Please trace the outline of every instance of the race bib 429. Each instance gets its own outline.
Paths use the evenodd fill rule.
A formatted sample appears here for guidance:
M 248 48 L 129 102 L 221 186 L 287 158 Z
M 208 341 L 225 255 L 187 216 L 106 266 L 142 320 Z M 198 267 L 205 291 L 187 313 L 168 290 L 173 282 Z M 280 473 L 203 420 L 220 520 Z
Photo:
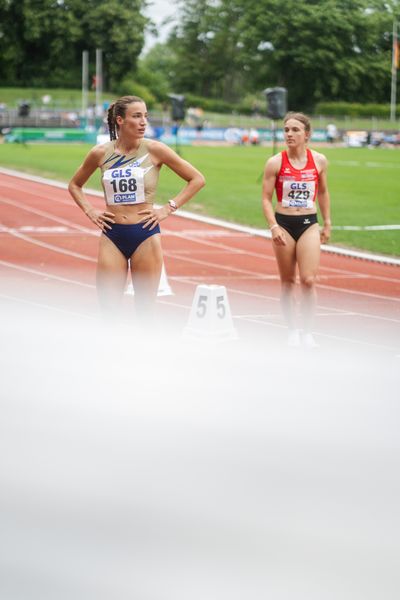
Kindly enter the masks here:
M 315 181 L 283 181 L 282 204 L 283 207 L 309 208 L 313 208 L 314 204 L 315 188 Z

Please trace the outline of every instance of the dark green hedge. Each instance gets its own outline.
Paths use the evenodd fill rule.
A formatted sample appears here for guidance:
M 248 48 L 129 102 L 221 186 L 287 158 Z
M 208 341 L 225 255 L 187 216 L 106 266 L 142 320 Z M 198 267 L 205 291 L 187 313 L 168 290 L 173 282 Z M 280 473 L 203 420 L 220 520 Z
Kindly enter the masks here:
M 205 111 L 209 112 L 229 114 L 234 113 L 251 115 L 253 111 L 252 105 L 243 103 L 239 104 L 234 104 L 218 99 L 206 98 L 187 93 L 185 96 L 185 103 L 186 107 L 196 107 L 201 108 Z
M 365 117 L 373 117 L 386 119 L 390 118 L 390 104 L 372 104 L 374 103 L 366 104 L 342 102 L 321 102 L 316 105 L 313 113 L 317 115 L 334 116 Z M 400 115 L 400 105 L 397 105 L 396 113 Z

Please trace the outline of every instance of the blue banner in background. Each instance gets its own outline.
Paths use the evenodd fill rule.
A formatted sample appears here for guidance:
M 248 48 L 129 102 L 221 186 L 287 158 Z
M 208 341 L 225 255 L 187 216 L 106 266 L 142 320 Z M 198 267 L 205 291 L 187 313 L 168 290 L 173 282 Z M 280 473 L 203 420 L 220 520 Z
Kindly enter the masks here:
M 200 131 L 195 128 L 187 127 L 180 127 L 176 134 L 172 128 L 158 127 L 149 126 L 146 131 L 146 137 L 159 140 L 169 145 L 179 144 L 188 145 L 199 143 L 212 143 L 244 145 L 255 145 L 265 142 L 272 142 L 272 129 L 249 129 L 232 127 L 226 128 L 205 128 Z M 104 143 L 110 140 L 108 133 L 98 133 L 94 130 L 71 128 L 66 129 L 58 128 L 14 128 L 5 135 L 5 141 L 10 142 L 71 142 Z M 327 141 L 326 131 L 322 129 L 313 130 L 311 141 Z M 277 142 L 283 142 L 283 132 L 279 129 L 275 132 Z
M 251 129 L 233 127 L 223 128 L 205 128 L 200 132 L 196 128 L 182 127 L 178 131 L 178 139 L 181 144 L 189 144 L 199 142 L 215 142 L 235 144 L 257 144 L 263 142 L 272 142 L 273 137 L 273 133 L 271 129 Z M 151 132 L 151 136 L 168 144 L 173 144 L 176 140 L 176 135 L 171 128 L 154 127 Z M 325 129 L 317 129 L 312 132 L 311 141 L 320 142 L 327 142 L 327 137 Z M 276 141 L 283 142 L 283 131 L 280 129 L 275 132 Z

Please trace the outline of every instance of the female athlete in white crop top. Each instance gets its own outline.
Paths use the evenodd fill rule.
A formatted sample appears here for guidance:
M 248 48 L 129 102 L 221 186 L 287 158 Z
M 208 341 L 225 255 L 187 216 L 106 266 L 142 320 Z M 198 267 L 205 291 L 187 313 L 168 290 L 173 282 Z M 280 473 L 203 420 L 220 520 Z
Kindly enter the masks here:
M 109 107 L 108 120 L 111 142 L 95 146 L 88 154 L 70 182 L 69 191 L 77 204 L 94 224 L 103 231 L 100 240 L 97 270 L 97 285 L 100 307 L 109 314 L 118 315 L 125 287 L 128 270 L 130 267 L 135 293 L 135 309 L 141 316 L 151 314 L 157 295 L 163 260 L 159 224 L 196 194 L 205 184 L 204 177 L 198 170 L 163 143 L 144 139 L 147 122 L 147 109 L 142 99 L 134 96 L 124 96 Z M 159 171 L 164 163 L 186 182 L 185 186 L 174 198 L 159 209 L 153 206 Z M 97 168 L 101 169 L 107 209 L 103 211 L 94 208 L 84 195 L 83 186 Z

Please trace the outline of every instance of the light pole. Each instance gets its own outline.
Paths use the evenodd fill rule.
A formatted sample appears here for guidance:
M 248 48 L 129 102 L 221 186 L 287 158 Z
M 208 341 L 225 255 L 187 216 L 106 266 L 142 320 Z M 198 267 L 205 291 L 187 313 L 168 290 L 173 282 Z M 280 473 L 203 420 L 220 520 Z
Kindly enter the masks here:
M 396 120 L 396 103 L 397 81 L 397 71 L 399 64 L 399 47 L 397 35 L 397 22 L 395 19 L 393 22 L 393 34 L 392 41 L 393 39 L 392 56 L 392 65 L 391 88 L 391 99 L 390 118 L 391 122 Z
M 103 70 L 102 53 L 102 49 L 96 49 L 96 77 L 95 81 L 96 83 L 95 92 L 96 102 L 95 100 L 96 105 L 95 112 L 95 123 L 96 121 L 96 117 L 102 117 L 103 112 L 101 103 L 103 87 Z
M 180 155 L 178 144 L 178 138 L 179 128 L 182 122 L 185 118 L 185 105 L 184 107 L 185 100 L 185 95 L 172 94 L 167 94 L 171 101 L 171 120 L 175 123 L 174 127 L 176 152 Z
M 87 50 L 82 51 L 82 117 L 87 119 L 88 97 L 88 87 L 89 65 L 89 54 Z
M 271 118 L 272 132 L 272 142 L 273 140 L 272 153 L 276 154 L 276 128 L 275 119 L 282 119 L 285 115 L 287 111 L 287 89 L 282 87 L 275 87 L 273 88 L 266 88 L 264 92 L 267 102 L 267 115 Z

